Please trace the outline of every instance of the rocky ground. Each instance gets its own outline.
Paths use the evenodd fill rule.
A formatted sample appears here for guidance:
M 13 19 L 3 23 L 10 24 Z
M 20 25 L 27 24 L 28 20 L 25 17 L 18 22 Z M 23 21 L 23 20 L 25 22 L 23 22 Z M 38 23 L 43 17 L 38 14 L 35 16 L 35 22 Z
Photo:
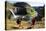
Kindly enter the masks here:
M 21 24 L 18 25 L 16 22 L 16 21 L 11 20 L 7 19 L 6 24 L 6 28 L 7 30 L 18 29 L 25 29 L 29 27 L 29 29 L 34 29 L 44 28 L 45 26 L 44 22 L 45 23 L 42 19 L 42 21 L 36 21 L 34 26 L 30 26 L 32 25 L 30 24 L 29 23 L 25 21 L 21 21 Z M 32 27 L 33 28 L 31 28 L 31 27 Z

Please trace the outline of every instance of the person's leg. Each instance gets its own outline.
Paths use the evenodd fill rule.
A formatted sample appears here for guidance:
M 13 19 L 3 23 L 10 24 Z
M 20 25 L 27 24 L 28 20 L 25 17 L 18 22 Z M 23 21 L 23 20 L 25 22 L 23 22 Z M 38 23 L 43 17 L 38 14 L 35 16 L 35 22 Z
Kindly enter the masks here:
M 33 28 L 34 28 L 35 22 L 35 18 L 32 19 L 32 25 L 31 23 L 32 27 Z
M 31 16 L 29 22 L 31 25 L 32 28 L 35 24 L 35 18 L 31 19 L 33 18 Z
M 32 21 L 32 25 L 36 24 L 35 23 L 35 18 L 33 18 Z
M 18 18 L 16 22 L 18 23 L 16 24 L 18 24 L 22 23 L 21 22 Z

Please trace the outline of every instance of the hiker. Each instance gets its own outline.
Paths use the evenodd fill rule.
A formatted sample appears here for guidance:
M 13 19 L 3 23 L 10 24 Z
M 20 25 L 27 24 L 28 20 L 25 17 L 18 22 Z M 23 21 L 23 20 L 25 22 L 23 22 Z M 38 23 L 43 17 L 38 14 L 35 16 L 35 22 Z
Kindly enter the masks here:
M 34 8 L 30 8 L 32 7 L 28 4 L 24 2 L 16 2 L 16 4 L 15 2 L 13 6 L 16 8 L 14 8 L 12 13 L 14 14 L 14 18 L 18 18 L 16 20 L 18 21 L 16 21 L 18 25 L 22 22 L 20 21 L 24 18 L 26 21 L 29 20 L 27 21 L 33 25 L 35 24 L 35 17 L 36 17 L 38 13 L 36 12 Z

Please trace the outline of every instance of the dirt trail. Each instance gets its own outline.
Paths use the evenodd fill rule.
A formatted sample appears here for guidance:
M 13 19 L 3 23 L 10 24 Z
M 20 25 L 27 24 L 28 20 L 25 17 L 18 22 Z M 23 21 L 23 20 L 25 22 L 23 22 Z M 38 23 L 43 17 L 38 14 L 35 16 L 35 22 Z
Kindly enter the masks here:
M 7 30 L 16 29 L 16 27 L 18 27 L 21 29 L 22 28 L 23 29 L 24 27 L 24 29 L 31 26 L 30 25 L 28 22 L 24 21 L 22 21 L 20 26 L 18 25 L 17 25 L 16 21 L 14 21 L 7 19 L 6 23 L 7 21 L 7 28 L 6 26 Z M 33 25 L 32 29 L 44 28 L 45 26 L 44 21 L 36 21 L 34 27 Z M 15 27 L 15 28 L 14 29 L 14 27 Z M 17 28 L 17 29 L 18 29 L 19 28 Z

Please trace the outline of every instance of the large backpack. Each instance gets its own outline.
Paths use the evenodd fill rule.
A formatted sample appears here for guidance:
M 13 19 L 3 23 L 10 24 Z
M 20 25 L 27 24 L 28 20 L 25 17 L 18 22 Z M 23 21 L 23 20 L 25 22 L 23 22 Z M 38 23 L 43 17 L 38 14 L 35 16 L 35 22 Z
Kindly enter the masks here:
M 14 14 L 18 15 L 26 15 L 27 14 L 26 7 L 27 5 L 28 7 L 28 4 L 24 2 L 18 2 L 14 3 L 14 5 L 16 8 L 17 13 Z

